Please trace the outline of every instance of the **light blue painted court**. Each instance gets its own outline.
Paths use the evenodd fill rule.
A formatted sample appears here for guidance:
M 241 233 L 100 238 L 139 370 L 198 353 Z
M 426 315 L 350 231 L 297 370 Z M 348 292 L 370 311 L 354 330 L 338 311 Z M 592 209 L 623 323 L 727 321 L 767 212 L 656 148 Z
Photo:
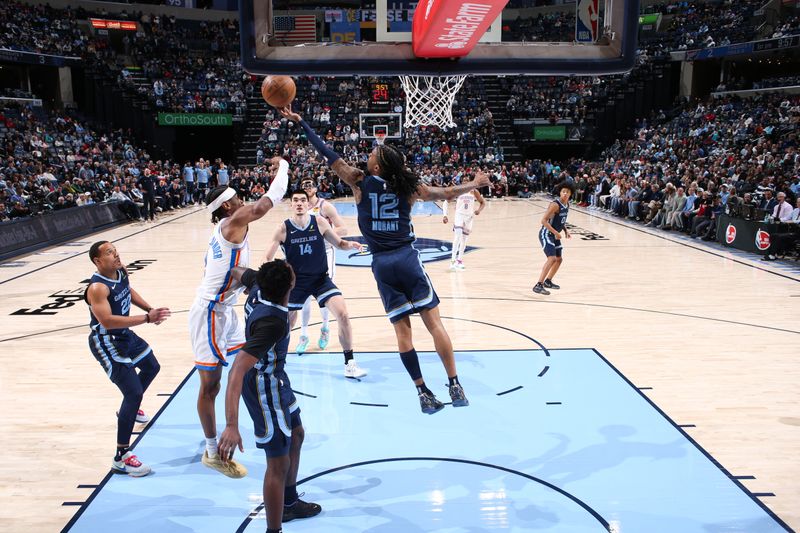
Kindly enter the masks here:
M 789 529 L 715 462 L 596 351 L 588 349 L 457 352 L 459 375 L 472 405 L 464 408 L 447 407 L 436 415 L 421 415 L 415 391 L 396 353 L 358 353 L 358 360 L 371 374 L 359 382 L 342 378 L 341 354 L 289 356 L 287 368 L 299 398 L 306 435 L 300 469 L 300 492 L 324 508 L 318 517 L 284 524 L 284 532 L 471 532 L 495 531 L 659 533 L 771 533 Z M 153 475 L 138 479 L 109 474 L 71 525 L 72 532 L 263 532 L 267 527 L 261 507 L 265 456 L 254 446 L 252 424 L 243 405 L 239 412 L 246 453 L 237 455 L 250 472 L 247 478 L 233 481 L 201 465 L 203 443 L 195 408 L 198 378 L 193 372 L 158 415 L 136 446 L 136 453 L 156 471 Z M 436 354 L 420 354 L 427 384 L 442 399 L 447 398 L 445 374 Z M 224 393 L 218 397 L 218 419 L 223 411 Z

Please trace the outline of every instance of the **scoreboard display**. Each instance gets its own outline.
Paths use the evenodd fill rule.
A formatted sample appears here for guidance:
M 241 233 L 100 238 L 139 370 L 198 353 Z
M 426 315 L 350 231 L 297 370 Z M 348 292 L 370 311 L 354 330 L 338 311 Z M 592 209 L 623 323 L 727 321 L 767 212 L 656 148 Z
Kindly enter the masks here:
M 377 107 L 388 107 L 390 102 L 390 86 L 388 83 L 378 82 L 372 83 L 372 104 Z

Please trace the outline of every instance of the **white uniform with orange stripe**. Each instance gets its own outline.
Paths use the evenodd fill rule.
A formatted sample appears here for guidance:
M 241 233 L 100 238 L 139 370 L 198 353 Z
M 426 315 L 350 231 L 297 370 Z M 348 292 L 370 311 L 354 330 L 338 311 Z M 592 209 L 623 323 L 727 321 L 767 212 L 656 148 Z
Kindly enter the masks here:
M 328 274 L 332 281 L 335 276 L 336 265 L 335 258 L 335 250 L 332 244 L 326 240 L 325 242 L 328 267 Z M 316 204 L 308 210 L 311 215 L 318 216 L 323 218 L 332 225 L 332 221 L 321 213 L 322 207 L 326 200 L 318 197 Z
M 454 228 L 461 228 L 464 234 L 465 235 L 469 235 L 472 229 L 474 218 L 474 206 L 476 202 L 476 198 L 472 190 L 459 196 L 456 201 L 456 205 L 454 223 Z
M 239 320 L 233 307 L 245 288 L 231 277 L 232 267 L 247 267 L 249 263 L 249 247 L 247 235 L 241 244 L 227 242 L 222 235 L 221 229 L 225 219 L 215 226 L 205 258 L 205 269 L 202 281 L 197 291 L 196 297 L 189 314 L 189 330 L 195 358 L 195 367 L 201 370 L 215 370 L 219 364 L 227 366 L 227 358 L 240 350 L 245 342 L 244 324 Z

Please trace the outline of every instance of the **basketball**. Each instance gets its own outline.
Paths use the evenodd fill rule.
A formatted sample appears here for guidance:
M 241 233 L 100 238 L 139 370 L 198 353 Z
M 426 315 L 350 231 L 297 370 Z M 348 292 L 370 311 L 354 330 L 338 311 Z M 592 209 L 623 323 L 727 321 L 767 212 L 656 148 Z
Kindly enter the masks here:
M 263 80 L 261 88 L 262 96 L 267 103 L 277 108 L 288 106 L 294 100 L 296 93 L 296 87 L 293 79 L 288 76 L 276 75 L 278 76 L 268 76 Z

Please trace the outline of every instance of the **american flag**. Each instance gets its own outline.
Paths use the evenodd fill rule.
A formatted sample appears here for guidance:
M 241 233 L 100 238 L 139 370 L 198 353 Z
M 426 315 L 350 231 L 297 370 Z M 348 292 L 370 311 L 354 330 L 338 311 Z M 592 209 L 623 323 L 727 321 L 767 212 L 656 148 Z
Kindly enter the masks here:
M 316 15 L 297 15 L 295 16 L 275 16 L 273 26 L 276 42 L 286 45 L 294 45 L 311 42 L 316 42 Z

